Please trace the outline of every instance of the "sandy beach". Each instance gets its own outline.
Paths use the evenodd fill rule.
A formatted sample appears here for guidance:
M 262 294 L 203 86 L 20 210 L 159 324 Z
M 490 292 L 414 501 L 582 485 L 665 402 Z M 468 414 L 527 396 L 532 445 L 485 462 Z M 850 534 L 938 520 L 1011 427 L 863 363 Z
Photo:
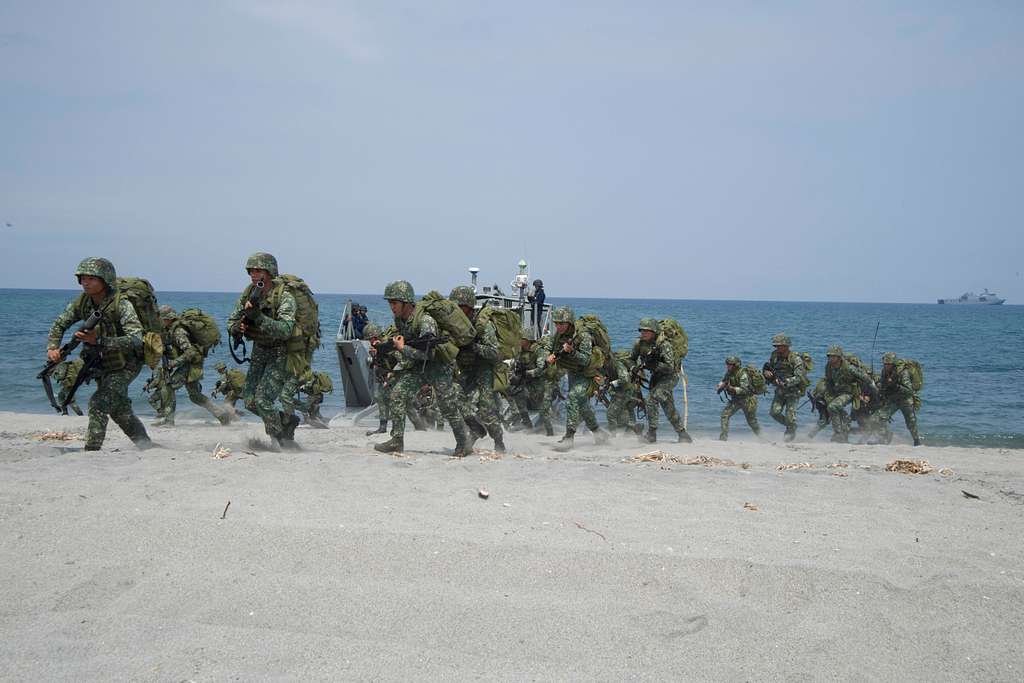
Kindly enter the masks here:
M 0 558 L 0 676 L 3 680 L 448 679 L 781 679 L 1020 680 L 1024 674 L 1024 481 L 1019 450 L 850 445 L 742 441 L 644 444 L 623 437 L 599 449 L 585 433 L 569 455 L 552 452 L 552 438 L 511 433 L 508 453 L 500 458 L 480 447 L 472 458 L 452 460 L 450 433 L 409 432 L 402 457 L 376 454 L 363 430 L 338 419 L 329 430 L 299 429 L 303 453 L 252 452 L 247 442 L 262 431 L 254 421 L 224 427 L 196 420 L 150 433 L 163 448 L 139 453 L 112 424 L 104 452 L 79 452 L 86 418 L 0 412 Z M 885 471 L 892 460 L 925 459 L 936 469 L 925 475 Z M 42 440 L 40 434 L 65 431 L 71 441 Z

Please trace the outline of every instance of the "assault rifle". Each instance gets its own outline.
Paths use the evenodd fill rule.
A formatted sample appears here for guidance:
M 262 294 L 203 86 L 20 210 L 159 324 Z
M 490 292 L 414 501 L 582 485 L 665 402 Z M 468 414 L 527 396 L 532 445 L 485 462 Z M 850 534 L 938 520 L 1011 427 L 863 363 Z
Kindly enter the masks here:
M 778 376 L 769 362 L 765 362 L 762 367 L 762 373 L 767 378 L 769 374 L 771 377 L 771 383 L 781 388 L 784 388 L 784 383 Z
M 36 378 L 42 381 L 44 389 L 52 407 L 59 413 L 63 415 L 68 415 L 68 405 L 73 402 L 75 392 L 82 384 L 91 380 L 93 373 L 97 371 L 102 360 L 102 353 L 97 350 L 83 355 L 84 365 L 79 373 L 77 378 L 62 402 L 58 404 L 53 392 L 51 376 L 55 368 L 67 358 L 82 342 L 78 337 L 73 335 L 70 340 L 61 347 L 59 351 L 60 355 L 58 359 L 48 361 Z M 96 309 L 82 324 L 76 332 L 86 333 L 94 329 L 101 320 L 108 301 L 102 309 Z
M 450 337 L 444 335 L 426 335 L 411 339 L 406 339 L 404 342 L 405 346 L 424 352 L 427 356 L 424 360 L 424 367 L 429 360 L 431 352 L 439 346 L 448 342 Z M 397 350 L 397 346 L 393 338 L 379 342 L 375 347 L 378 357 L 382 354 L 390 353 Z
M 808 401 L 811 405 L 812 413 L 817 413 L 822 421 L 826 423 L 830 421 L 830 416 L 827 401 L 822 397 L 815 396 L 812 391 L 807 392 Z
M 258 327 L 258 311 L 257 304 L 262 296 L 265 285 L 264 280 L 257 280 L 245 302 L 253 305 L 247 309 L 243 303 L 243 321 L 247 327 Z M 231 344 L 229 348 L 230 354 L 237 364 L 251 362 L 243 335 L 240 331 L 231 334 Z M 242 350 L 242 357 L 237 356 L 237 351 L 240 346 Z

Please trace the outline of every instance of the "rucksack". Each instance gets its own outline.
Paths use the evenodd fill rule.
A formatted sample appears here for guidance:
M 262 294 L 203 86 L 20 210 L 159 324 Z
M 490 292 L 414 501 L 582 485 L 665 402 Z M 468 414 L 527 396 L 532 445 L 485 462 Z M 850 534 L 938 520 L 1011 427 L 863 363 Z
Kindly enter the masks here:
M 659 344 L 666 339 L 672 346 L 675 357 L 676 365 L 680 366 L 688 351 L 688 336 L 678 321 L 674 319 L 668 318 L 659 321 L 659 328 L 657 342 Z
M 509 360 L 518 356 L 522 335 L 522 322 L 519 314 L 510 309 L 491 307 L 485 307 L 478 313 L 476 321 L 478 329 L 483 327 L 489 321 L 494 325 L 498 339 L 499 355 L 499 361 Z
M 797 355 L 799 355 L 803 362 L 805 371 L 808 375 L 813 369 L 814 361 L 813 363 L 813 358 L 809 353 L 803 352 L 797 352 Z
M 897 368 L 901 370 L 906 369 L 910 376 L 912 389 L 916 392 L 922 390 L 924 381 L 923 374 L 923 367 L 917 360 L 903 358 L 897 362 Z
M 179 323 L 184 326 L 190 338 L 201 350 L 205 358 L 213 347 L 217 346 L 221 342 L 220 332 L 216 323 L 211 316 L 198 308 L 189 308 L 182 311 L 179 315 Z
M 296 302 L 295 324 L 298 334 L 293 331 L 293 337 L 301 337 L 304 342 L 304 349 L 310 359 L 314 350 L 320 346 L 321 334 L 318 307 L 314 295 L 306 282 L 299 276 L 288 274 L 282 274 L 278 276 Z
M 321 393 L 333 393 L 333 382 L 328 374 L 324 372 L 315 372 L 312 389 Z
M 602 353 L 602 359 L 611 357 L 612 353 L 610 337 L 607 328 L 597 315 L 593 314 L 587 314 L 580 316 L 577 320 L 576 325 L 590 334 L 593 348 L 600 349 Z
M 155 369 L 159 363 L 164 349 L 162 333 L 163 327 L 159 314 L 157 301 L 153 287 L 146 279 L 137 277 L 127 276 L 116 278 L 116 287 L 119 294 L 127 298 L 132 305 L 143 328 L 143 354 L 142 359 L 151 369 Z
M 432 317 L 437 322 L 440 333 L 448 336 L 451 343 L 460 348 L 473 342 L 476 336 L 476 330 L 468 318 L 456 304 L 443 296 L 437 290 L 433 290 L 424 295 L 417 306 Z
M 747 373 L 751 383 L 752 390 L 754 394 L 763 394 L 767 393 L 767 383 L 761 370 L 752 365 L 747 365 L 745 369 Z

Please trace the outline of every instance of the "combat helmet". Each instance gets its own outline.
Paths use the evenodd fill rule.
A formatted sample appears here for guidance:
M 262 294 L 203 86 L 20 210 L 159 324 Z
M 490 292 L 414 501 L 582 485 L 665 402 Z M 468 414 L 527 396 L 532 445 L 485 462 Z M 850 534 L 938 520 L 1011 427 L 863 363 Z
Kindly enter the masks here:
M 790 337 L 782 333 L 780 333 L 773 336 L 771 342 L 773 346 L 790 346 L 791 342 Z
M 541 279 L 535 279 L 532 284 L 536 288 L 543 288 L 543 283 Z
M 469 286 L 464 285 L 462 286 L 457 286 L 451 290 L 448 298 L 454 303 L 459 306 L 464 306 L 470 308 L 474 308 L 476 300 L 475 290 Z
M 113 289 L 116 285 L 116 272 L 114 266 L 108 259 L 100 257 L 87 257 L 80 262 L 75 272 L 76 278 L 85 275 L 97 277 L 103 280 L 109 289 Z
M 659 330 L 659 325 L 657 320 L 652 317 L 646 317 L 639 320 L 638 331 L 643 331 L 645 330 L 657 333 Z
M 729 356 L 725 359 L 725 363 L 729 365 L 733 365 L 739 367 L 741 364 L 741 359 L 736 356 Z
M 170 305 L 164 304 L 159 307 L 158 311 L 159 317 L 163 320 L 171 320 L 177 318 L 178 316 L 177 312 Z
M 844 353 L 842 347 L 839 345 L 832 345 L 828 347 L 826 355 L 829 356 L 836 356 L 843 357 Z
M 245 266 L 247 272 L 251 269 L 261 269 L 267 271 L 273 279 L 279 275 L 277 259 L 271 254 L 263 252 L 256 252 L 248 257 Z
M 364 326 L 363 331 L 363 339 L 379 338 L 381 335 L 381 330 L 379 326 L 375 323 L 369 322 Z
M 227 367 L 223 361 L 220 361 L 215 364 L 214 368 L 218 373 L 222 373 L 226 371 Z
M 575 315 L 572 309 L 566 305 L 555 309 L 551 315 L 551 321 L 555 323 L 564 323 L 575 324 Z
M 398 301 L 404 303 L 415 303 L 415 295 L 413 287 L 408 281 L 402 280 L 398 280 L 390 283 L 386 286 L 384 293 L 384 299 L 388 301 Z
M 893 352 L 887 352 L 882 355 L 882 360 L 883 364 L 895 364 L 897 360 L 897 355 Z

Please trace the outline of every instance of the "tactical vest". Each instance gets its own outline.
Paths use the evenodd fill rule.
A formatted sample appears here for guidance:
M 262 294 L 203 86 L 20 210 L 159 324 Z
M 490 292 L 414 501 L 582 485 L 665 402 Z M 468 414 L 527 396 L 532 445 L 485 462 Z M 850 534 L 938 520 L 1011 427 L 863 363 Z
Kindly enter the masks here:
M 96 328 L 100 337 L 120 337 L 125 335 L 120 319 L 120 295 L 115 291 L 112 296 L 108 296 L 100 305 L 102 309 L 102 317 Z M 112 349 L 102 349 L 102 373 L 106 374 L 123 370 L 127 365 L 127 358 L 123 351 Z M 83 293 L 79 297 L 76 307 L 76 314 L 82 320 L 87 320 L 97 308 L 89 295 Z
M 284 284 L 276 279 L 271 282 L 272 287 L 270 291 L 261 296 L 256 306 L 263 315 L 277 321 L 277 313 L 285 288 Z M 264 347 L 271 347 L 284 345 L 292 340 L 270 338 L 261 331 L 258 327 L 254 328 L 250 326 L 244 335 L 257 344 Z M 243 300 L 248 300 L 253 288 L 252 283 L 246 287 L 243 293 Z
M 585 367 L 569 354 L 562 354 L 557 357 L 557 366 L 565 371 L 587 377 L 593 377 L 597 375 L 599 369 L 604 365 L 604 355 L 600 349 L 592 343 L 592 354 L 589 362 Z M 580 334 L 578 329 L 574 327 L 571 335 L 556 335 L 553 339 L 553 349 L 558 349 L 569 340 L 577 350 L 580 345 Z
M 833 397 L 843 394 L 850 394 L 852 398 L 852 404 L 855 409 L 859 408 L 862 402 L 860 384 L 850 371 L 846 359 L 837 369 L 826 363 L 824 379 L 827 393 Z
M 797 353 L 790 351 L 787 357 L 783 358 L 776 352 L 772 352 L 769 362 L 769 365 L 774 375 L 784 382 L 791 378 L 796 374 L 795 369 L 797 362 L 800 358 Z M 783 389 L 784 391 L 799 392 L 803 392 L 809 384 L 809 380 L 805 379 L 803 384 L 797 386 Z

